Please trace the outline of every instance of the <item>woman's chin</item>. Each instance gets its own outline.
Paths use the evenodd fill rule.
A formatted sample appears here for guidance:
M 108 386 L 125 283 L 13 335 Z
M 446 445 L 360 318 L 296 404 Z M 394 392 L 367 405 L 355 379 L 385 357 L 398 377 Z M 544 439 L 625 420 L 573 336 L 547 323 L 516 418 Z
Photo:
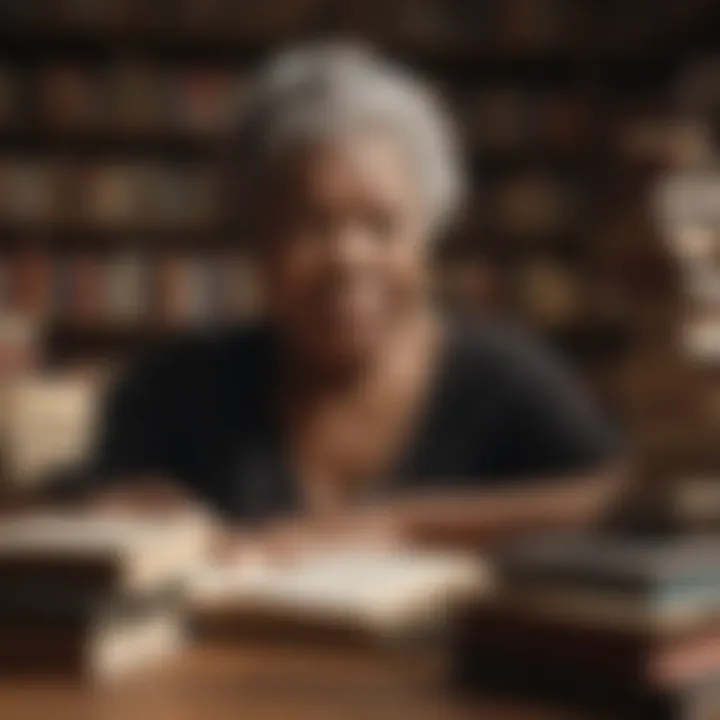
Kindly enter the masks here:
M 376 331 L 359 332 L 345 328 L 339 332 L 326 332 L 316 338 L 312 353 L 318 363 L 329 369 L 341 370 L 356 368 L 371 361 L 383 344 L 383 333 Z

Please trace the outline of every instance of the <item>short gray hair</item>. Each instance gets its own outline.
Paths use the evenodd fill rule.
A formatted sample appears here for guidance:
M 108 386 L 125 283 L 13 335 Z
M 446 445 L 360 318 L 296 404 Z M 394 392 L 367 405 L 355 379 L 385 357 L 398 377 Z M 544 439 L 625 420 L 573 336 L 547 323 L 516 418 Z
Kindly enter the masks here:
M 454 124 L 434 94 L 412 73 L 366 49 L 344 44 L 311 44 L 288 50 L 275 57 L 261 70 L 250 92 L 234 134 L 235 156 L 232 161 L 246 179 L 255 178 L 266 169 L 271 156 L 299 138 L 320 137 L 366 126 L 379 127 L 397 132 L 414 162 L 420 191 L 430 210 L 434 229 L 448 219 L 457 206 L 463 190 L 463 172 Z

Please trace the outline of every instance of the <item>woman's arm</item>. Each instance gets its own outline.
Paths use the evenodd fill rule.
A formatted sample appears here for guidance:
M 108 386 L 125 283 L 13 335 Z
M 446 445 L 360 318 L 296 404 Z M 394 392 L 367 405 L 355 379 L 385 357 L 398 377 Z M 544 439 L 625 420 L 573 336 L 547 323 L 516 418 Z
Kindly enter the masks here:
M 627 473 L 619 463 L 609 467 L 579 476 L 551 479 L 484 490 L 442 491 L 402 498 L 394 502 L 392 512 L 400 532 L 412 542 L 459 546 L 476 546 L 489 544 L 517 534 L 546 530 L 560 530 L 591 526 L 605 518 L 622 496 Z
M 394 498 L 368 506 L 356 507 L 325 515 L 298 515 L 271 520 L 255 528 L 251 536 L 256 547 L 283 558 L 290 558 L 318 548 L 353 546 L 414 546 L 465 549 L 481 548 L 518 535 L 546 530 L 567 530 L 592 526 L 601 521 L 615 508 L 624 488 L 626 472 L 619 465 L 578 476 L 523 483 L 510 488 L 459 491 L 443 490 Z M 240 551 L 247 547 L 249 536 L 239 528 L 229 531 L 227 547 Z

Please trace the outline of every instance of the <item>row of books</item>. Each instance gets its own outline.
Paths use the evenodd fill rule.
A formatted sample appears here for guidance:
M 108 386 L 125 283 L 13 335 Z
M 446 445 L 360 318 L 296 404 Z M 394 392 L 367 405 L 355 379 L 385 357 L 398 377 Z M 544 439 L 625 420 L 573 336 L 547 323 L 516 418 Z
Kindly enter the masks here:
M 167 66 L 127 59 L 103 66 L 57 61 L 34 70 L 0 65 L 0 126 L 25 128 L 29 125 L 48 131 L 77 130 L 97 130 L 119 132 L 149 132 L 211 134 L 224 130 L 240 110 L 249 84 L 244 71 L 208 66 Z M 587 132 L 588 117 L 583 100 L 570 92 L 525 87 L 519 84 L 505 83 L 479 89 L 475 86 L 451 89 L 472 143 L 483 149 L 520 149 L 536 145 L 573 150 Z
M 103 252 L 76 251 L 54 255 L 45 251 L 11 251 L 0 257 L 0 301 L 5 307 L 30 315 L 134 321 L 157 317 L 207 321 L 211 319 L 252 315 L 260 309 L 262 298 L 260 283 L 252 262 L 236 250 L 160 251 L 154 253 L 142 250 L 122 249 Z M 465 311 L 483 312 L 500 302 L 537 328 L 558 329 L 584 322 L 617 323 L 630 311 L 622 298 L 606 291 L 570 263 L 549 257 L 520 260 L 511 268 L 500 268 L 488 263 L 454 262 L 441 264 L 434 273 L 434 287 L 439 299 Z
M 126 161 L 85 162 L 59 159 L 22 159 L 0 158 L 0 221 L 46 226 L 53 224 L 94 227 L 163 224 L 189 224 L 198 227 L 220 217 L 220 184 L 218 174 L 209 164 L 172 162 Z M 495 182 L 486 189 L 486 199 L 481 208 L 482 224 L 515 235 L 524 235 L 560 233 L 574 227 L 579 188 L 568 180 L 547 174 L 519 172 Z
M 529 51 L 586 51 L 590 49 L 609 50 L 632 47 L 632 42 L 645 41 L 672 27 L 671 23 L 688 10 L 686 0 L 666 0 L 660 4 L 644 0 L 631 0 L 621 3 L 579 3 L 566 0 L 478 0 L 462 3 L 449 3 L 442 0 L 396 0 L 392 1 L 366 3 L 365 27 L 376 30 L 380 24 L 395 29 L 400 38 L 415 39 L 446 47 L 453 41 L 464 41 L 481 52 L 488 50 L 502 56 L 507 53 Z
M 290 23 L 304 19 L 317 3 L 300 0 L 276 0 L 257 7 L 253 4 L 236 3 L 231 0 L 179 0 L 175 2 L 159 2 L 147 3 L 137 0 L 58 0 L 54 3 L 43 0 L 23 0 L 23 2 L 4 2 L 0 8 L 0 17 L 17 27 L 32 28 L 65 27 L 83 29 L 117 29 L 198 30 L 198 28 L 230 31 L 257 30 L 263 29 L 274 18 L 273 28 L 280 28 Z
M 516 83 L 503 83 L 481 88 L 468 88 L 456 93 L 456 103 L 465 133 L 474 147 L 481 151 L 501 151 L 505 152 L 535 150 L 539 147 L 555 151 L 572 151 L 578 149 L 587 138 L 592 119 L 588 116 L 587 103 L 571 92 L 528 86 Z
M 173 251 L 154 254 L 129 249 L 98 254 L 83 252 L 55 255 L 40 251 L 17 251 L 0 258 L 0 303 L 16 311 L 37 316 L 58 315 L 64 317 L 103 320 L 139 320 L 154 317 L 205 320 L 254 314 L 261 305 L 261 290 L 252 263 L 236 251 L 211 251 L 188 253 Z M 606 316 L 620 311 L 610 304 L 605 309 L 592 302 L 586 280 L 581 273 L 566 263 L 549 259 L 521 261 L 503 282 L 512 297 L 506 298 L 525 319 L 538 327 L 552 328 L 575 324 L 586 316 L 590 307 Z M 491 266 L 453 263 L 437 268 L 435 286 L 440 297 L 467 310 L 484 310 L 495 301 L 499 282 L 498 272 Z
M 604 298 L 598 288 L 591 285 L 582 270 L 558 259 L 543 257 L 519 260 L 511 267 L 501 267 L 493 263 L 467 260 L 444 262 L 434 273 L 434 286 L 440 299 L 450 306 L 465 311 L 483 311 L 495 309 L 499 303 L 535 328 L 548 330 L 564 328 L 591 321 L 610 323 L 622 315 L 623 305 Z
M 567 45 L 577 21 L 572 3 L 561 0 L 511 0 L 507 2 L 497 2 L 492 0 L 463 4 L 449 4 L 440 0 L 428 0 L 418 3 L 407 0 L 398 0 L 390 3 L 372 3 L 363 18 L 366 27 L 377 28 L 380 23 L 395 29 L 398 35 L 412 40 L 443 43 L 451 41 L 480 42 L 493 49 L 541 49 Z
M 232 115 L 240 109 L 247 82 L 243 72 L 203 66 L 166 67 L 133 60 L 120 60 L 106 66 L 90 65 L 58 60 L 37 68 L 4 66 L 0 68 L 0 125 L 25 127 L 29 124 L 53 130 L 77 130 L 98 129 L 129 132 L 161 129 L 169 133 L 176 132 L 211 133 L 223 129 Z
M 159 321 L 165 323 L 187 324 L 250 316 L 258 310 L 261 302 L 259 284 L 251 264 L 239 254 L 218 254 L 196 255 L 170 254 L 154 257 L 126 252 L 117 255 L 97 256 L 81 253 L 59 257 L 37 252 L 24 252 L 4 258 L 0 266 L 0 304 L 14 312 L 31 316 L 60 318 L 66 321 L 120 323 Z
M 123 162 L 85 163 L 72 160 L 23 160 L 7 158 L 0 160 L 0 220 L 39 225 L 58 223 L 93 226 L 164 223 L 200 224 L 212 218 L 218 194 L 214 173 L 207 166 L 190 163 Z
M 0 16 L 16 26 L 33 28 L 64 27 L 84 29 L 144 29 L 196 31 L 200 29 L 239 33 L 247 30 L 280 29 L 308 19 L 314 10 L 323 3 L 312 0 L 276 0 L 260 5 L 234 2 L 230 0 L 183 0 L 147 3 L 140 0 L 58 0 L 54 2 L 43 0 L 23 0 L 23 2 L 4 2 L 0 8 Z
M 311 30 L 324 20 L 333 19 L 339 27 L 358 27 L 370 33 L 404 39 L 446 43 L 463 40 L 483 43 L 480 49 L 540 49 L 566 47 L 578 41 L 582 30 L 595 28 L 604 31 L 593 38 L 613 43 L 647 38 L 649 30 L 666 27 L 665 23 L 684 9 L 682 0 L 667 0 L 659 7 L 644 0 L 614 4 L 580 4 L 565 0 L 478 0 L 462 3 L 448 3 L 441 0 L 388 0 L 338 6 L 325 0 L 275 0 L 259 4 L 237 3 L 230 0 L 184 0 L 144 3 L 139 0 L 61 0 L 51 3 L 41 0 L 25 0 L 21 2 L 4 2 L 0 7 L 0 16 L 5 22 L 22 27 L 60 27 L 74 29 L 178 32 L 191 36 L 199 34 L 247 38 L 249 34 L 260 33 L 269 36 L 275 33 Z
M 524 172 L 520 171 L 493 183 L 486 189 L 487 197 L 479 211 L 486 216 L 489 227 L 518 236 L 546 236 L 567 232 L 575 228 L 575 219 L 581 209 L 582 187 L 580 182 L 574 182 L 572 178 L 555 176 L 544 172 Z

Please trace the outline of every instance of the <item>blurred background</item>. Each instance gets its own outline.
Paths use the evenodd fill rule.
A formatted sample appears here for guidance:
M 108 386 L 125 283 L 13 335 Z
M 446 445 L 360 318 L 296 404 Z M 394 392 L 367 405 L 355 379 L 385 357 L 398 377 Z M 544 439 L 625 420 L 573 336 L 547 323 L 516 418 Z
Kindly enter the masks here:
M 422 71 L 453 107 L 464 138 L 473 191 L 464 212 L 438 249 L 436 284 L 441 301 L 475 314 L 497 312 L 517 318 L 557 347 L 582 374 L 623 429 L 640 476 L 652 483 L 720 479 L 720 165 L 715 146 L 720 124 L 720 5 L 712 0 L 392 0 L 346 3 L 316 0 L 0 0 L 0 368 L 5 380 L 0 426 L 6 487 L 36 483 L 49 466 L 68 461 L 85 442 L 101 380 L 143 349 L 185 329 L 226 323 L 262 312 L 262 293 L 244 250 L 243 228 L 233 226 L 220 202 L 222 140 L 231 117 L 239 111 L 255 64 L 286 43 L 307 38 L 348 37 L 371 43 Z

